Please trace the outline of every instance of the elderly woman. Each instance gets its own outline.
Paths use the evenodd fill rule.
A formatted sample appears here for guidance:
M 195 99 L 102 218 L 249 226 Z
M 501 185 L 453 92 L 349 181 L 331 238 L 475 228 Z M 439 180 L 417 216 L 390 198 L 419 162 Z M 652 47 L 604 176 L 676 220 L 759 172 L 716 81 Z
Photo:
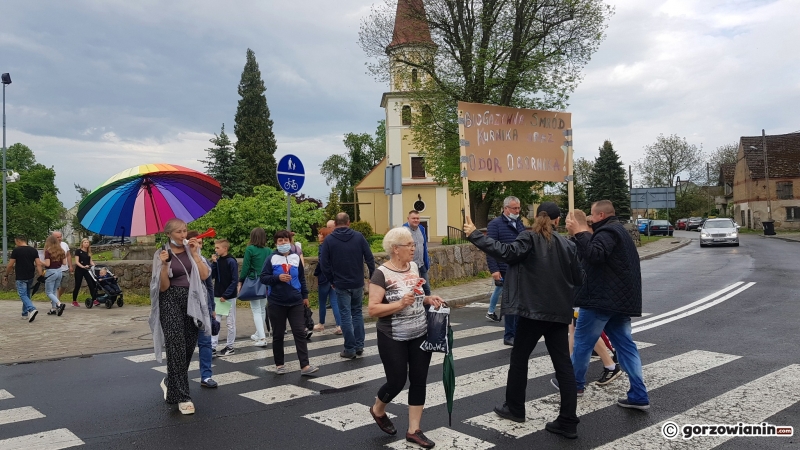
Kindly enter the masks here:
M 151 313 L 149 321 L 153 336 L 156 361 L 162 362 L 162 348 L 166 343 L 167 361 L 167 376 L 161 383 L 165 401 L 170 404 L 178 403 L 181 414 L 194 414 L 195 408 L 189 393 L 188 368 L 201 331 L 210 336 L 211 330 L 206 288 L 203 280 L 209 277 L 209 268 L 200 255 L 200 244 L 196 238 L 185 241 L 188 233 L 186 223 L 179 219 L 172 219 L 165 224 L 164 232 L 169 239 L 169 243 L 155 253 L 150 287 Z
M 276 252 L 272 254 L 265 265 L 260 277 L 261 282 L 271 288 L 268 297 L 268 316 L 273 328 L 273 354 L 277 374 L 284 374 L 288 371 L 285 365 L 284 344 L 284 337 L 287 319 L 295 339 L 295 346 L 301 369 L 301 376 L 308 376 L 319 370 L 317 366 L 309 364 L 304 312 L 304 306 L 308 306 L 308 295 L 303 264 L 299 255 L 291 252 L 291 233 L 286 230 L 279 230 L 274 236 Z
M 420 423 L 425 401 L 427 375 L 432 354 L 419 348 L 427 336 L 427 323 L 424 305 L 439 307 L 443 302 L 439 296 L 425 296 L 419 284 L 420 278 L 419 269 L 413 261 L 416 248 L 411 232 L 405 227 L 398 227 L 389 231 L 383 239 L 383 248 L 390 256 L 390 260 L 376 269 L 370 281 L 368 311 L 371 317 L 379 317 L 377 325 L 378 348 L 386 375 L 386 383 L 379 389 L 375 403 L 369 410 L 381 430 L 391 435 L 396 434 L 396 429 L 385 411 L 386 407 L 404 388 L 406 380 L 411 381 L 408 392 L 409 420 L 406 440 L 417 444 L 424 448 L 432 448 L 435 444 L 422 433 Z

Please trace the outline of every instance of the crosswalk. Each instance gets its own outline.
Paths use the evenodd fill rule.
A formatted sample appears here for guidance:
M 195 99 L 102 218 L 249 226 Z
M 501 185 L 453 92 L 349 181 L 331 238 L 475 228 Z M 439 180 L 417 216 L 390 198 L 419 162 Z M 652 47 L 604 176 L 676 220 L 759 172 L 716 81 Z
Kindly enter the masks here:
M 58 450 L 82 445 L 85 443 L 67 428 L 62 428 L 9 438 L 0 439 L 0 449 L 5 450 Z M 3 401 L 15 399 L 15 395 L 4 389 L 0 389 L 0 430 L 4 431 L 15 424 L 22 422 L 45 418 L 46 416 L 34 407 L 28 406 L 5 408 Z

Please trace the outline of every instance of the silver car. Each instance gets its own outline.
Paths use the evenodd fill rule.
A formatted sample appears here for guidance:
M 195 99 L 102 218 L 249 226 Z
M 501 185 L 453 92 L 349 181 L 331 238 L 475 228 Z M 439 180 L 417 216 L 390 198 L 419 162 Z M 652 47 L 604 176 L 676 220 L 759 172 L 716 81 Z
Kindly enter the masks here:
M 707 219 L 699 230 L 700 232 L 700 246 L 703 247 L 709 245 L 730 245 L 739 246 L 738 226 L 731 219 L 723 218 L 718 219 Z

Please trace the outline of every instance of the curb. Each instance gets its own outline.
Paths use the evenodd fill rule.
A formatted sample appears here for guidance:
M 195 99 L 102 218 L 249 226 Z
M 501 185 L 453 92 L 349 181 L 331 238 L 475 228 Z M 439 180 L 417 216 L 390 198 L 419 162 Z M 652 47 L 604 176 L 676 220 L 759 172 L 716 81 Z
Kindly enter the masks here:
M 640 261 L 645 260 L 651 259 L 673 251 L 689 245 L 693 241 L 690 239 L 681 239 L 681 242 L 676 245 L 670 247 L 666 249 L 654 252 L 640 257 Z
M 760 234 L 756 236 L 759 236 L 760 238 L 769 239 L 776 239 L 788 242 L 793 242 L 797 243 L 800 242 L 800 240 L 798 239 L 794 239 L 785 237 L 771 236 L 766 236 L 762 234 Z

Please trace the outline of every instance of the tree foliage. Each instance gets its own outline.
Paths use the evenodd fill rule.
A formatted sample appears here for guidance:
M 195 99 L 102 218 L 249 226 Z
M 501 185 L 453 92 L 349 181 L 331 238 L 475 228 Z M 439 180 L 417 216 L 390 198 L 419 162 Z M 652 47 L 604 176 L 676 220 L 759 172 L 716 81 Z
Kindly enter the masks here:
M 72 219 L 71 225 L 75 233 L 79 236 L 87 237 L 91 240 L 95 234 L 84 227 L 82 225 L 77 215 L 75 215 Z M 79 203 L 91 193 L 91 190 L 80 185 L 74 182 L 74 187 L 80 198 L 78 202 Z
M 234 131 L 237 138 L 235 149 L 236 157 L 241 161 L 243 169 L 242 180 L 245 184 L 248 196 L 252 191 L 253 187 L 260 185 L 267 185 L 279 188 L 276 172 L 276 162 L 274 154 L 277 149 L 276 139 L 272 130 L 273 122 L 270 118 L 270 113 L 264 93 L 266 90 L 254 52 L 248 48 L 247 53 L 247 60 L 242 73 L 238 91 L 241 98 L 238 103 L 235 119 Z
M 320 166 L 320 172 L 325 178 L 328 185 L 333 187 L 339 198 L 338 203 L 350 203 L 355 202 L 355 187 L 384 157 L 386 152 L 385 139 L 385 121 L 378 121 L 378 126 L 374 136 L 364 133 L 359 134 L 351 133 L 345 134 L 343 141 L 344 145 L 347 150 L 345 154 L 334 154 L 327 158 Z M 340 205 L 342 211 L 347 212 L 353 221 L 357 221 L 354 205 Z
M 213 145 L 213 147 L 207 148 L 208 158 L 201 160 L 206 169 L 206 173 L 220 183 L 223 198 L 232 198 L 236 193 L 244 195 L 248 192 L 243 176 L 245 171 L 242 162 L 237 157 L 229 138 L 225 132 L 224 123 L 221 128 L 220 134 L 209 140 Z
M 20 180 L 13 183 L 7 183 L 7 228 L 10 247 L 13 247 L 13 239 L 15 235 L 24 235 L 32 241 L 42 241 L 46 238 L 50 231 L 62 227 L 63 223 L 61 217 L 65 210 L 62 204 L 56 196 L 59 192 L 54 183 L 56 173 L 54 169 L 37 163 L 33 152 L 30 148 L 20 143 L 16 143 L 7 148 L 7 168 L 16 171 L 20 174 Z
M 190 224 L 188 228 L 203 231 L 212 226 L 216 231 L 217 237 L 227 239 L 231 244 L 231 254 L 238 257 L 242 256 L 249 240 L 251 230 L 256 227 L 262 227 L 266 232 L 270 246 L 275 232 L 286 229 L 287 202 L 285 193 L 270 186 L 255 186 L 252 196 L 246 197 L 238 194 L 229 199 L 223 199 L 208 213 Z M 291 203 L 291 229 L 304 239 L 312 240 L 312 227 L 324 221 L 324 211 L 314 202 L 304 201 L 299 203 L 293 199 Z M 204 251 L 213 251 L 213 243 L 211 239 L 204 243 Z
M 721 165 L 729 163 L 736 163 L 738 154 L 739 145 L 738 141 L 730 144 L 725 144 L 716 148 L 708 157 L 707 161 L 710 167 L 709 172 L 709 179 L 707 184 L 712 185 L 721 185 L 721 180 L 717 180 L 720 175 Z
M 601 200 L 609 200 L 613 203 L 617 216 L 626 220 L 630 217 L 630 193 L 625 170 L 619 156 L 614 149 L 611 141 L 605 141 L 599 149 L 599 156 L 595 159 L 589 179 L 589 184 L 587 188 L 587 199 L 591 203 Z
M 644 187 L 654 187 L 675 186 L 676 178 L 680 175 L 681 181 L 702 182 L 707 181 L 706 172 L 702 150 L 693 144 L 688 144 L 687 140 L 674 134 L 666 137 L 662 134 L 657 137 L 655 143 L 644 147 L 644 157 L 633 164 L 639 178 L 639 183 Z
M 328 202 L 325 208 L 325 220 L 335 220 L 336 216 L 339 212 L 342 212 L 341 207 L 339 204 L 339 194 L 334 190 L 329 194 Z
M 600 0 L 517 0 L 513 1 L 483 0 L 429 0 L 411 3 L 411 18 L 428 24 L 435 45 L 404 46 L 400 51 L 386 52 L 393 38 L 395 1 L 388 0 L 381 6 L 375 7 L 362 24 L 359 36 L 360 46 L 373 61 L 368 68 L 380 80 L 389 80 L 390 69 L 400 67 L 415 68 L 421 75 L 409 95 L 418 107 L 411 127 L 413 142 L 424 158 L 426 170 L 439 183 L 447 186 L 454 192 L 461 192 L 462 186 L 459 170 L 459 143 L 456 107 L 458 101 L 540 109 L 565 109 L 569 95 L 581 81 L 581 71 L 604 38 L 604 30 L 613 10 Z M 494 183 L 470 181 L 471 214 L 477 226 L 485 226 L 490 210 L 511 191 L 526 203 L 533 200 L 543 183 L 525 182 Z M 426 11 L 418 9 L 423 3 Z

